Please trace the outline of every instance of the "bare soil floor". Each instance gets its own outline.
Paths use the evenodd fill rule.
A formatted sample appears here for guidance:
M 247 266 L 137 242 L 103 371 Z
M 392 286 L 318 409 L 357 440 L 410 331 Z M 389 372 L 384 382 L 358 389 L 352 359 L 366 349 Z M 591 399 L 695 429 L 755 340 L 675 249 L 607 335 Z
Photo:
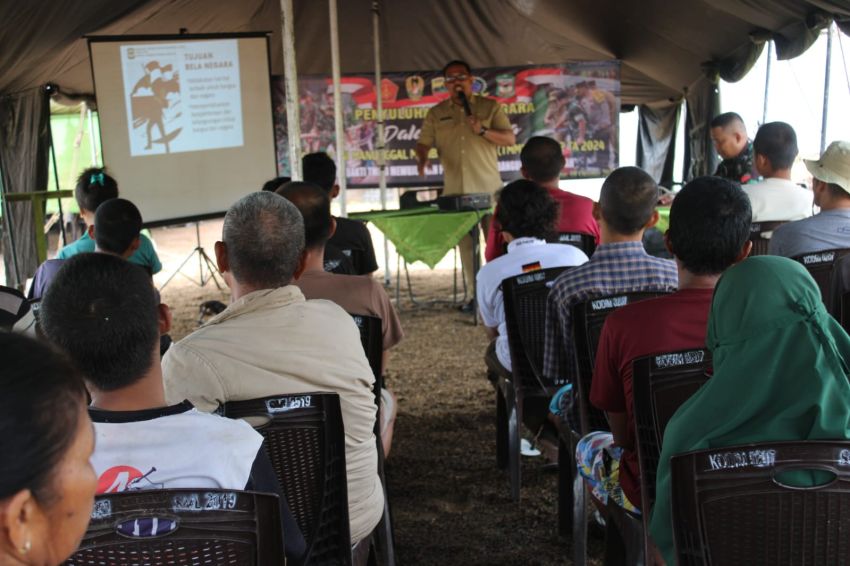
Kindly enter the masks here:
M 495 394 L 485 375 L 482 357 L 487 342 L 483 329 L 472 325 L 472 318 L 445 304 L 416 310 L 406 296 L 407 287 L 403 280 L 401 320 L 407 337 L 391 353 L 387 384 L 399 397 L 399 411 L 393 447 L 386 468 L 394 522 L 398 562 L 402 565 L 547 565 L 570 564 L 570 541 L 558 538 L 556 528 L 556 469 L 544 467 L 543 458 L 523 458 L 522 499 L 518 506 L 510 501 L 507 474 L 495 467 Z M 229 300 L 226 290 L 218 291 L 212 282 L 201 288 L 180 274 L 163 290 L 162 297 L 174 313 L 173 337 L 178 340 L 198 326 L 198 304 L 209 299 Z M 166 269 L 155 279 L 160 286 L 194 245 L 194 229 L 187 228 L 156 231 L 156 241 Z M 417 299 L 452 299 L 452 270 L 420 270 L 410 272 Z M 202 237 L 210 255 L 221 223 L 202 224 Z M 589 542 L 593 564 L 601 554 L 601 540 L 592 538 Z M 197 257 L 193 257 L 184 273 L 197 279 Z

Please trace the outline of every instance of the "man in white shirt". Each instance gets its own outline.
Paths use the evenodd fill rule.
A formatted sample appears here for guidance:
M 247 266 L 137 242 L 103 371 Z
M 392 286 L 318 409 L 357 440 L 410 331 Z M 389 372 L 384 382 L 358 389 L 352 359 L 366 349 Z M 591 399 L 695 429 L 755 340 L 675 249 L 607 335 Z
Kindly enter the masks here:
M 546 238 L 553 234 L 558 213 L 557 205 L 545 188 L 530 180 L 518 180 L 507 185 L 499 192 L 496 216 L 504 239 L 507 243 L 507 253 L 489 262 L 480 269 L 477 278 L 477 293 L 480 315 L 491 343 L 485 355 L 489 363 L 496 361 L 507 370 L 511 371 L 511 364 L 501 283 L 504 279 L 527 272 L 546 268 L 575 266 L 586 262 L 588 258 L 582 251 L 571 245 L 546 243 Z
M 750 199 L 753 213 L 753 222 L 785 221 L 798 220 L 812 215 L 813 196 L 812 192 L 791 182 L 791 169 L 798 152 L 796 133 L 789 124 L 782 122 L 772 122 L 763 125 L 759 129 L 753 142 L 755 167 L 765 180 L 757 183 L 742 186 Z

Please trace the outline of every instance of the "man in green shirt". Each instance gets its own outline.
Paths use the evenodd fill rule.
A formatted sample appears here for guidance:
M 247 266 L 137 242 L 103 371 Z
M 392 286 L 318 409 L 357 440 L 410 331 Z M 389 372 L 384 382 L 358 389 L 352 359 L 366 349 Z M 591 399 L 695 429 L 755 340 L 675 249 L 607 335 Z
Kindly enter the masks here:
M 429 163 L 429 153 L 432 146 L 437 149 L 444 175 L 444 195 L 454 195 L 474 193 L 495 193 L 502 185 L 497 163 L 497 147 L 514 145 L 516 141 L 513 129 L 498 100 L 472 94 L 473 77 L 470 66 L 465 61 L 453 60 L 444 67 L 443 72 L 450 97 L 430 109 L 424 120 L 416 148 L 419 175 L 424 176 Z M 464 275 L 468 291 L 475 288 L 474 274 L 472 268 L 472 239 L 468 235 L 459 242 Z M 471 115 L 466 115 L 461 92 L 466 97 Z

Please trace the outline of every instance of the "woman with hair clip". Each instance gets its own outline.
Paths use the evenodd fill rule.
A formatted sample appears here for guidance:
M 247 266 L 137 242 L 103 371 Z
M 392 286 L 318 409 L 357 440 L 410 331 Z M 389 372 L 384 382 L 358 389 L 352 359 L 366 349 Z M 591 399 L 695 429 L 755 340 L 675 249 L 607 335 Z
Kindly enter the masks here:
M 0 349 L 4 360 L 0 370 L 0 519 L 0 565 L 57 566 L 75 551 L 87 527 L 94 499 L 97 479 L 90 462 L 94 441 L 92 425 L 86 409 L 86 394 L 82 378 L 66 359 L 44 344 L 16 334 L 0 333 Z

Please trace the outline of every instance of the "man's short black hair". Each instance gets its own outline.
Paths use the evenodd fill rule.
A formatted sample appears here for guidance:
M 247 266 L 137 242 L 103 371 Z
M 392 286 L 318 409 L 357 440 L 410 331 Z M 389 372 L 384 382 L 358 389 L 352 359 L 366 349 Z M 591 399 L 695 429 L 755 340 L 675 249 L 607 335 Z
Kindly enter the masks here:
M 329 194 L 336 183 L 336 175 L 337 171 L 335 162 L 326 152 L 317 152 L 305 155 L 302 159 L 302 173 L 304 181 L 317 185 Z
M 266 191 L 273 192 L 285 184 L 291 181 L 291 177 L 277 177 L 265 182 L 261 190 Z
M 767 158 L 773 169 L 779 170 L 791 169 L 798 154 L 797 136 L 794 130 L 788 123 L 777 121 L 761 125 L 753 141 L 753 150 L 755 154 L 762 155 Z
M 681 261 L 685 269 L 697 275 L 713 275 L 721 273 L 734 263 L 749 238 L 752 213 L 749 198 L 737 183 L 721 177 L 703 176 L 690 181 L 676 196 L 671 207 L 669 226 L 667 236 L 672 253 Z
M 77 179 L 74 195 L 79 208 L 92 212 L 96 211 L 99 205 L 108 200 L 118 197 L 118 188 L 116 180 L 105 172 L 105 168 L 88 168 L 81 173 Z
M 40 315 L 42 327 L 47 336 L 70 356 L 89 382 L 97 389 L 103 391 L 114 391 L 133 384 L 147 373 L 154 362 L 159 343 L 158 302 L 150 277 L 139 267 L 121 258 L 109 254 L 87 253 L 70 257 L 58 271 L 42 300 Z
M 135 240 L 139 237 L 142 225 L 142 217 L 137 207 L 127 199 L 115 198 L 102 203 L 97 209 L 94 220 L 95 234 L 95 239 L 98 249 L 114 254 L 123 255 Z
M 277 190 L 277 194 L 285 198 L 295 205 L 303 217 L 305 228 L 305 248 L 316 248 L 325 245 L 331 236 L 332 224 L 332 218 L 329 198 L 326 192 L 313 183 L 295 181 L 288 183 Z
M 544 183 L 558 179 L 565 164 L 565 160 L 560 143 L 548 137 L 534 136 L 529 139 L 522 148 L 520 155 L 522 167 L 531 180 L 540 183 Z
M 725 128 L 734 123 L 744 124 L 743 120 L 740 115 L 734 112 L 727 112 L 718 115 L 711 120 L 710 124 L 710 128 Z
M 462 66 L 467 70 L 467 74 L 471 75 L 472 73 L 470 65 L 464 60 L 455 59 L 445 64 L 442 70 L 442 74 L 445 78 L 447 72 L 450 67 L 455 66 Z
M 599 204 L 602 216 L 608 226 L 617 233 L 623 235 L 631 235 L 640 231 L 650 219 L 655 209 L 659 195 L 658 186 L 652 177 L 640 168 L 630 166 L 616 169 L 606 179 L 601 188 Z
M 523 179 L 511 182 L 500 190 L 498 197 L 498 205 L 496 216 L 502 230 L 508 232 L 515 238 L 530 237 L 541 239 L 547 239 L 554 235 L 555 225 L 558 213 L 557 204 L 545 188 L 535 182 Z

